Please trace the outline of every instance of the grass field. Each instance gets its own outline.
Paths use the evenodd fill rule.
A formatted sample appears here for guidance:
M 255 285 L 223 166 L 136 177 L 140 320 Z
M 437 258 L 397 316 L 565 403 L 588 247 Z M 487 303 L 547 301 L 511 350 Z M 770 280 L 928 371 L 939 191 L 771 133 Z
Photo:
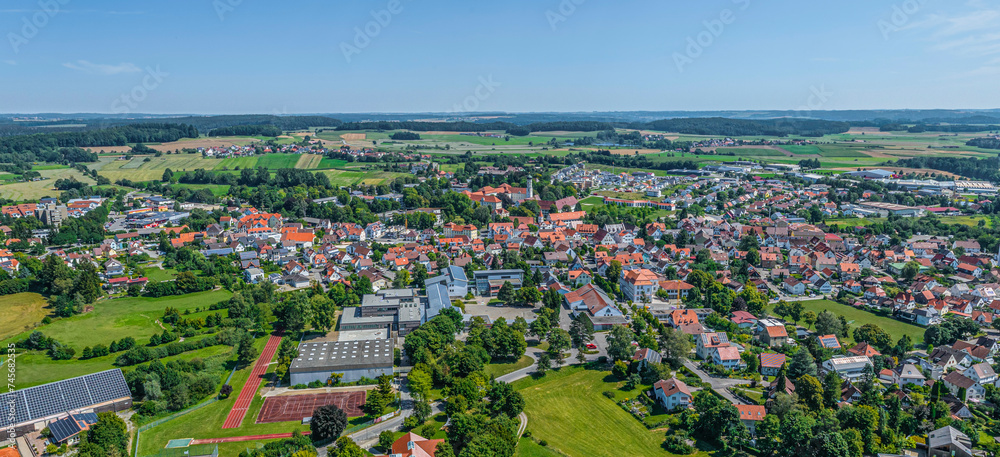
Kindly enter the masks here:
M 880 316 L 870 312 L 827 300 L 802 301 L 806 311 L 812 311 L 818 314 L 827 309 L 837 315 L 843 315 L 851 324 L 852 329 L 868 323 L 876 324 L 891 335 L 894 342 L 901 338 L 904 334 L 909 335 L 914 342 L 918 343 L 923 341 L 924 328 L 887 317 Z M 853 335 L 848 337 L 848 342 L 853 343 Z
M 519 442 L 515 453 L 515 457 L 561 457 L 561 455 L 551 450 L 547 447 L 542 446 L 527 438 L 522 438 Z M 529 419 L 529 429 L 531 425 L 530 418 Z
M 757 157 L 780 156 L 785 155 L 773 149 L 759 148 L 717 148 L 716 151 L 720 154 L 727 154 L 731 153 L 737 156 Z
M 41 321 L 47 313 L 45 307 L 48 303 L 44 297 L 36 293 L 20 293 L 0 297 L 0 339 L 4 339 L 29 330 Z
M 146 268 L 145 271 L 145 276 L 152 282 L 161 282 L 167 280 L 175 279 L 176 271 L 168 268 L 167 270 L 161 268 Z
M 499 377 L 518 370 L 531 366 L 534 362 L 532 358 L 525 355 L 521 357 L 518 361 L 511 363 L 488 364 L 485 368 L 487 376 Z
M 228 195 L 230 187 L 229 185 L 215 184 L 184 184 L 178 183 L 171 185 L 178 188 L 186 188 L 195 191 L 202 189 L 209 189 L 213 195 L 218 196 Z
M 135 338 L 139 344 L 145 344 L 150 336 L 163 330 L 154 322 L 161 317 L 166 307 L 174 307 L 181 311 L 205 308 L 219 301 L 228 299 L 231 295 L 227 290 L 217 290 L 184 295 L 156 298 L 144 298 L 134 297 L 110 300 L 102 300 L 96 303 L 94 310 L 84 314 L 58 319 L 49 324 L 36 329 L 65 343 L 79 352 L 86 346 L 92 346 L 96 344 L 108 344 L 112 341 L 128 336 Z M 23 339 L 27 334 L 23 332 L 13 340 Z M 11 342 L 9 338 L 4 343 Z
M 628 393 L 617 390 L 617 383 L 607 382 L 611 377 L 610 372 L 576 366 L 569 366 L 550 372 L 540 379 L 526 378 L 513 383 L 514 388 L 521 392 L 525 400 L 525 411 L 529 418 L 528 428 L 535 438 L 547 441 L 548 447 L 574 457 L 665 456 L 673 455 L 662 449 L 663 433 L 649 430 L 612 400 L 601 394 L 607 390 L 614 390 L 618 394 L 633 397 L 641 392 L 637 389 Z M 545 456 L 529 445 L 524 452 L 536 452 L 528 455 Z M 707 456 L 703 451 L 694 455 Z M 599 440 L 594 434 L 599 432 Z
M 77 170 L 72 168 L 47 168 L 38 172 L 44 179 L 38 181 L 16 182 L 0 185 L 0 198 L 18 201 L 36 201 L 41 198 L 48 197 L 58 197 L 62 192 L 54 188 L 56 180 L 63 179 L 74 178 L 82 182 L 90 184 L 95 184 L 94 180 L 85 176 Z

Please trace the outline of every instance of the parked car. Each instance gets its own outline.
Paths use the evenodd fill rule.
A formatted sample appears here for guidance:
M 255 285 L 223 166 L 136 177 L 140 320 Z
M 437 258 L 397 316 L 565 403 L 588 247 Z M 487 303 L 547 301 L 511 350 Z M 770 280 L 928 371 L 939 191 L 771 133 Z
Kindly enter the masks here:
M 597 348 L 596 344 L 590 343 L 588 343 L 584 346 L 588 349 L 592 350 Z

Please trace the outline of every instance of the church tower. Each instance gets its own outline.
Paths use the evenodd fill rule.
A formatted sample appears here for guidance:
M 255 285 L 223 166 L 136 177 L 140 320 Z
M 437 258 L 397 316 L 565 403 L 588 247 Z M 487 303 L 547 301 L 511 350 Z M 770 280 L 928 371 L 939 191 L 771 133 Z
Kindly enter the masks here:
M 527 182 L 527 199 L 531 199 L 533 196 L 533 182 L 532 177 L 529 176 Z

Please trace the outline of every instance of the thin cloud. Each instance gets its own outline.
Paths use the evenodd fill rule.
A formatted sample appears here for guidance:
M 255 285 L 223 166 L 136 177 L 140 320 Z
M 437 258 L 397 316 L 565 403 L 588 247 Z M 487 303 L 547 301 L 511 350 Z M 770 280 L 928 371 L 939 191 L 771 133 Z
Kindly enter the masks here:
M 17 65 L 17 62 L 13 60 L 5 60 L 2 62 L 8 65 L 15 66 Z
M 133 73 L 142 71 L 139 67 L 131 63 L 121 63 L 116 65 L 106 64 L 98 64 L 83 60 L 78 60 L 75 62 L 69 62 L 62 64 L 68 68 L 93 74 L 108 75 L 113 75 L 125 73 Z

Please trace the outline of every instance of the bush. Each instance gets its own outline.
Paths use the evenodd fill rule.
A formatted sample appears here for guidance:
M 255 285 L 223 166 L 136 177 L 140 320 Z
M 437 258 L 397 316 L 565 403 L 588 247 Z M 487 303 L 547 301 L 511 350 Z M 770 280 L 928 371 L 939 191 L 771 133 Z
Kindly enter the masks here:
M 687 444 L 682 437 L 675 435 L 668 435 L 662 445 L 665 450 L 670 453 L 680 455 L 687 455 L 692 454 L 697 450 L 692 446 Z
M 603 392 L 603 394 L 604 396 L 610 399 L 614 399 L 615 398 L 615 394 L 613 391 L 607 390 Z
M 546 440 L 540 440 L 538 443 L 540 446 L 547 447 L 548 444 Z

